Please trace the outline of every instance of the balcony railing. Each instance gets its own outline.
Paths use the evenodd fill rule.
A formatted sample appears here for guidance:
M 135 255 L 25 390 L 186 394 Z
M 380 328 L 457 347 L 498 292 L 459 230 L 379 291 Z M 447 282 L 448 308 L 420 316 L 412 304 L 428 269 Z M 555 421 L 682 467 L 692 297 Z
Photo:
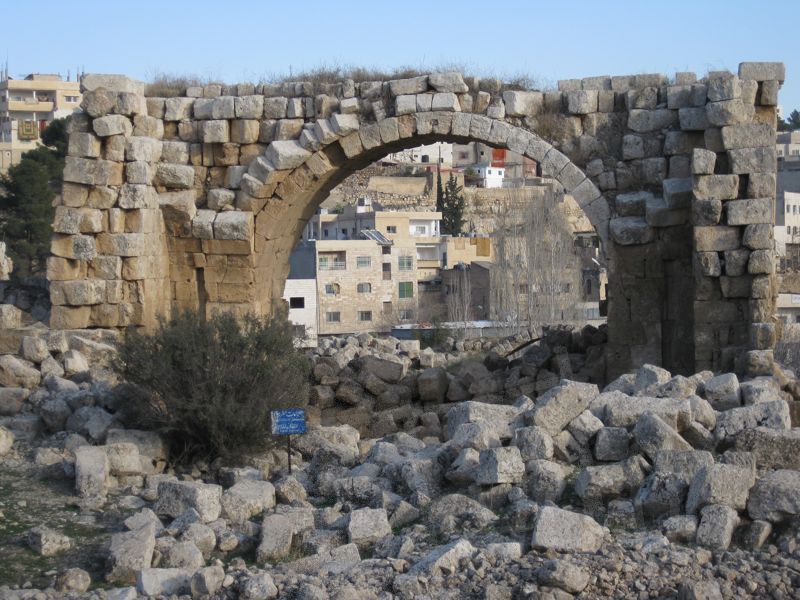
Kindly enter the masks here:
M 320 262 L 319 266 L 319 270 L 323 271 L 340 270 L 346 270 L 346 261 L 338 260 L 332 261 Z

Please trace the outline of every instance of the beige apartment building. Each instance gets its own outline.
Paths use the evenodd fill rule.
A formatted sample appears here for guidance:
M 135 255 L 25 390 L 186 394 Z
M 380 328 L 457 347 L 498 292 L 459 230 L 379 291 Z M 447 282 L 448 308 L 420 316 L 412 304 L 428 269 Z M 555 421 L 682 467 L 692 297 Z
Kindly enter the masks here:
M 23 153 L 32 149 L 39 145 L 42 131 L 54 119 L 68 116 L 81 105 L 80 82 L 64 81 L 59 75 L 43 74 L 31 74 L 23 79 L 13 79 L 6 77 L 0 82 L 0 172 L 5 172 L 10 166 L 19 162 Z
M 489 238 L 441 236 L 440 231 L 441 212 L 382 211 L 367 199 L 361 199 L 356 206 L 349 206 L 339 214 L 322 212 L 312 218 L 292 256 L 292 271 L 305 275 L 288 278 L 284 295 L 292 322 L 305 328 L 307 344 L 314 345 L 316 334 L 323 335 L 390 331 L 393 325 L 429 320 L 442 312 L 441 299 L 441 273 L 449 264 L 468 263 L 475 259 L 492 260 L 492 247 Z M 316 298 L 310 298 L 312 288 L 316 290 Z M 315 287 L 308 284 L 311 277 L 315 279 Z

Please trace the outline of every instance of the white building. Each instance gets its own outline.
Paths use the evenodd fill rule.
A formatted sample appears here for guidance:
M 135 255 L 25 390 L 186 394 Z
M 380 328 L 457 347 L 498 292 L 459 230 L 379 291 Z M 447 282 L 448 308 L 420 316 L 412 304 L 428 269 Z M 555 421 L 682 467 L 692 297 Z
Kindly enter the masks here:
M 453 144 L 444 142 L 435 142 L 435 143 L 404 150 L 390 154 L 387 158 L 402 164 L 418 164 L 425 165 L 429 164 L 450 167 L 453 165 Z
M 504 168 L 487 165 L 480 165 L 473 167 L 477 174 L 477 178 L 479 181 L 479 187 L 490 188 L 502 188 L 505 175 L 505 170 Z
M 314 242 L 300 242 L 290 256 L 290 272 L 285 284 L 283 298 L 288 304 L 288 318 L 295 328 L 295 336 L 297 345 L 301 347 L 316 347 L 318 332 L 317 282 L 316 277 L 316 250 Z
M 800 130 L 789 132 L 782 132 L 777 134 L 776 145 L 777 156 L 779 161 L 800 161 Z
M 796 192 L 783 191 L 783 198 L 784 209 L 783 220 L 783 225 L 779 224 L 775 226 L 775 234 L 776 250 L 779 256 L 785 256 L 786 252 L 786 244 L 800 244 L 800 193 Z M 780 223 L 780 219 L 776 220 Z

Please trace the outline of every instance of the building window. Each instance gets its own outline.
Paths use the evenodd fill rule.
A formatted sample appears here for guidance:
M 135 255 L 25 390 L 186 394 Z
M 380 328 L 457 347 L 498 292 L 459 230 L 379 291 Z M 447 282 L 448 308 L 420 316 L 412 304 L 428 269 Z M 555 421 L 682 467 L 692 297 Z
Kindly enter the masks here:
M 371 284 L 367 282 L 365 283 L 358 283 L 357 286 L 357 292 L 360 293 L 370 293 L 371 291 Z
M 382 246 L 382 255 L 390 255 L 391 253 L 391 247 L 389 246 Z
M 389 225 L 386 227 L 387 233 L 397 233 L 397 229 L 396 226 L 390 225 Z
M 329 236 L 329 230 L 326 228 L 324 228 L 323 231 L 323 236 L 324 238 L 328 238 Z
M 369 256 L 358 256 L 357 259 L 357 268 L 369 268 L 371 265 L 371 257 Z
M 325 295 L 340 295 L 340 288 L 339 284 L 333 283 L 326 283 L 325 286 Z
M 399 298 L 403 299 L 404 298 L 413 298 L 413 282 L 399 282 Z
M 427 233 L 427 226 L 421 225 L 423 226 L 417 225 L 419 226 L 415 226 L 415 235 L 426 235 Z
M 409 271 L 413 270 L 413 256 L 398 256 L 399 271 Z
M 326 315 L 326 321 L 330 323 L 337 323 L 341 321 L 340 316 L 340 312 L 336 311 L 332 312 L 327 312 Z
M 529 288 L 528 284 L 522 283 L 524 284 L 519 284 L 519 286 L 518 290 L 520 294 L 528 294 L 529 292 Z
M 305 297 L 290 297 L 290 309 L 301 309 L 305 308 Z
M 68 102 L 72 103 L 76 103 L 79 101 L 79 97 L 77 96 L 65 96 L 65 101 Z
M 399 312 L 399 316 L 401 320 L 407 321 L 413 319 L 413 310 L 407 309 L 401 309 Z
M 304 325 L 292 324 L 292 333 L 293 337 L 297 339 L 301 339 L 305 337 L 306 333 L 306 329 Z
M 391 280 L 392 276 L 391 271 L 391 263 L 383 263 L 382 268 L 383 280 Z
M 358 321 L 361 322 L 368 322 L 372 321 L 372 311 L 358 311 Z

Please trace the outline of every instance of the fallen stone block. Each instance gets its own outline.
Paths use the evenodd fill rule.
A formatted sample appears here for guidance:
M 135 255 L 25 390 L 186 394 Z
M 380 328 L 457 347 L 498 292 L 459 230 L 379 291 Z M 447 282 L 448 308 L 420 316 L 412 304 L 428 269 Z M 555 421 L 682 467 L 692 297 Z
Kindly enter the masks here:
M 139 594 L 149 597 L 155 597 L 188 594 L 191 590 L 190 581 L 195 570 L 185 568 L 143 568 L 136 575 L 136 589 Z
M 49 557 L 72 548 L 72 541 L 69 537 L 51 529 L 45 526 L 40 526 L 29 529 L 26 535 L 26 540 L 29 547 L 35 552 L 41 556 Z
M 800 515 L 800 471 L 794 470 L 777 470 L 763 476 L 757 481 L 750 494 L 747 504 L 748 515 L 752 518 L 777 523 L 788 520 L 793 517 Z
M 722 550 L 727 549 L 730 545 L 733 533 L 740 521 L 737 511 L 729 506 L 716 504 L 712 504 L 704 507 L 701 512 L 701 516 L 696 535 L 696 543 L 702 546 Z
M 155 526 L 150 523 L 136 530 L 112 535 L 107 562 L 108 571 L 106 575 L 106 581 L 113 583 L 134 583 L 138 572 L 151 566 L 153 554 L 155 547 Z
M 722 441 L 735 436 L 746 429 L 754 429 L 758 427 L 765 427 L 778 430 L 789 430 L 791 426 L 790 414 L 788 404 L 783 400 L 761 403 L 728 410 L 718 415 L 714 433 L 717 440 Z
M 276 514 L 266 515 L 262 523 L 261 538 L 256 554 L 257 563 L 261 565 L 265 563 L 273 563 L 287 557 L 291 552 L 294 534 L 294 527 L 287 516 Z
M 687 451 L 692 450 L 691 445 L 687 442 L 672 428 L 654 413 L 645 413 L 639 419 L 633 431 L 634 440 L 641 449 L 650 459 L 654 460 L 658 452 L 666 450 L 680 450 Z
M 274 507 L 276 502 L 275 488 L 269 481 L 243 480 L 233 486 L 222 494 L 220 501 L 223 515 L 234 523 L 243 523 L 267 509 Z
M 218 518 L 220 514 L 222 489 L 220 485 L 194 482 L 172 481 L 163 481 L 158 484 L 158 498 L 153 509 L 157 514 L 178 517 L 190 508 L 196 510 L 204 523 L 210 522 Z
M 622 462 L 610 465 L 592 466 L 585 467 L 580 473 L 575 482 L 575 492 L 582 500 L 606 500 L 617 497 L 630 495 L 633 491 L 639 488 L 650 470 L 650 466 L 642 456 L 636 455 Z
M 351 511 L 347 529 L 349 542 L 355 544 L 360 548 L 368 547 L 384 537 L 392 534 L 391 526 L 389 524 L 386 510 L 382 508 L 362 508 Z
M 459 564 L 462 559 L 470 558 L 475 551 L 475 549 L 470 542 L 465 539 L 459 539 L 449 544 L 442 546 L 436 548 L 411 567 L 408 574 L 447 575 L 451 575 L 457 572 L 459 568 Z
M 551 436 L 555 436 L 565 428 L 570 422 L 587 409 L 591 401 L 599 395 L 599 391 L 596 385 L 565 380 L 558 386 L 549 390 L 537 399 L 532 418 L 533 424 L 542 428 Z
M 745 429 L 736 436 L 735 445 L 736 450 L 750 452 L 755 456 L 756 464 L 759 468 L 767 468 L 776 469 L 780 468 L 793 469 L 800 469 L 800 429 L 773 429 L 765 427 L 757 427 L 752 429 Z
M 567 560 L 552 559 L 548 561 L 535 572 L 539 583 L 546 586 L 559 588 L 571 594 L 582 592 L 588 586 L 590 579 L 590 575 L 587 570 Z
M 746 505 L 749 491 L 754 483 L 753 473 L 750 469 L 728 464 L 716 464 L 701 468 L 692 480 L 689 490 L 686 503 L 686 513 L 695 514 L 704 506 L 713 504 L 729 506 L 737 510 L 744 509 Z
M 488 448 L 480 451 L 479 463 L 475 478 L 476 483 L 483 485 L 494 485 L 504 483 L 518 483 L 524 478 L 525 468 L 519 449 L 514 446 L 510 447 Z
M 602 543 L 606 531 L 591 517 L 554 507 L 546 506 L 541 509 L 534 525 L 531 541 L 532 546 L 538 548 L 569 552 L 596 552 Z

